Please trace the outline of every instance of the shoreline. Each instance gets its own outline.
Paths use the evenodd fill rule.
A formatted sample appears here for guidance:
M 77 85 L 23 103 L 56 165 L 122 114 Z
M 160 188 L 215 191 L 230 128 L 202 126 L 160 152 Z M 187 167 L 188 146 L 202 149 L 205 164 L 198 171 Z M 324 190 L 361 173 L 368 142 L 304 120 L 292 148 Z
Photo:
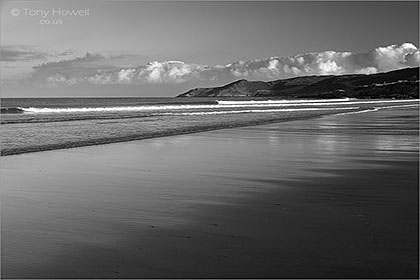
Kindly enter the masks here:
M 362 106 L 357 109 L 335 110 L 331 111 L 307 112 L 303 113 L 299 112 L 294 112 L 293 114 L 279 117 L 272 117 L 262 118 L 255 120 L 251 120 L 213 124 L 204 124 L 200 126 L 180 127 L 145 134 L 122 136 L 124 137 L 101 138 L 90 140 L 83 140 L 75 142 L 55 144 L 45 144 L 41 146 L 36 146 L 21 148 L 12 148 L 0 150 L 0 156 L 11 156 L 32 153 L 68 149 L 82 147 L 102 145 L 115 143 L 119 143 L 135 141 L 180 135 L 192 134 L 209 131 L 242 127 L 264 125 L 274 123 L 280 123 L 301 120 L 307 120 L 330 115 L 342 115 L 368 112 L 372 110 L 385 110 L 419 106 L 418 104 L 405 104 L 403 105 L 399 105 L 383 107 L 376 107 Z M 129 117 L 133 119 L 143 117 Z
M 300 120 L 307 120 L 322 117 L 328 115 L 356 112 L 366 110 L 363 108 L 354 109 L 350 112 L 347 110 L 336 110 L 339 112 L 324 112 L 306 116 L 289 116 L 264 120 L 260 120 L 243 123 L 228 124 L 222 125 L 207 126 L 190 128 L 190 130 L 183 128 L 173 131 L 166 131 L 163 133 L 157 133 L 149 135 L 137 135 L 120 138 L 98 139 L 93 142 L 91 141 L 86 141 L 66 144 L 48 145 L 40 147 L 35 147 L 28 149 L 10 149 L 1 151 L 0 156 L 10 156 L 31 153 L 59 150 L 75 148 L 110 144 L 144 140 L 171 136 L 193 134 L 202 132 L 218 130 L 262 125 L 274 123 L 279 123 Z

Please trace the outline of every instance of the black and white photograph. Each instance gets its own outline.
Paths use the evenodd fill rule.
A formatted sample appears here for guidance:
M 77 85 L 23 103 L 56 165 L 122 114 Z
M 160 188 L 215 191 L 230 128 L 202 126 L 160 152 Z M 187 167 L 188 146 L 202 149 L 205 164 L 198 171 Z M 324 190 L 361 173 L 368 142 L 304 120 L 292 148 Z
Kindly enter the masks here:
M 0 23 L 0 147 L 1 279 L 419 279 L 419 1 L 309 1 L 49 0 L 2 0 Z

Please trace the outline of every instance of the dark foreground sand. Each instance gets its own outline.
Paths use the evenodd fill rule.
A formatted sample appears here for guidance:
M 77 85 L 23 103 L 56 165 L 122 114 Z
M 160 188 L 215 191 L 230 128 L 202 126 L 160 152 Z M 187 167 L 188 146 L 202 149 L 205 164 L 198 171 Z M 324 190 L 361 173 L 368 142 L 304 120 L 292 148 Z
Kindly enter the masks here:
M 2 278 L 269 278 L 418 278 L 418 187 L 419 163 L 418 108 L 406 108 L 352 115 L 332 116 L 309 120 L 216 131 L 133 142 L 11 156 L 1 158 L 2 214 Z

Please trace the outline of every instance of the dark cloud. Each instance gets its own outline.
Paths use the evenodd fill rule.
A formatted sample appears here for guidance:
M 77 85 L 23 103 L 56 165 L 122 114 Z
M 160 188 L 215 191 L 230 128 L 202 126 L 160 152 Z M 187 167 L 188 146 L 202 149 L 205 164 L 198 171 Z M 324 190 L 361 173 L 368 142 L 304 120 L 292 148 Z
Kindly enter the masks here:
M 74 55 L 75 51 L 69 49 L 62 52 L 42 50 L 31 46 L 21 45 L 5 45 L 0 47 L 0 60 L 6 62 L 34 61 L 53 59 L 52 58 L 58 59 L 62 59 L 66 57 Z
M 17 61 L 40 60 L 46 59 L 48 57 L 48 53 L 33 48 L 26 46 L 12 45 L 10 46 L 2 46 L 0 50 L 0 57 L 1 61 L 13 62 Z

